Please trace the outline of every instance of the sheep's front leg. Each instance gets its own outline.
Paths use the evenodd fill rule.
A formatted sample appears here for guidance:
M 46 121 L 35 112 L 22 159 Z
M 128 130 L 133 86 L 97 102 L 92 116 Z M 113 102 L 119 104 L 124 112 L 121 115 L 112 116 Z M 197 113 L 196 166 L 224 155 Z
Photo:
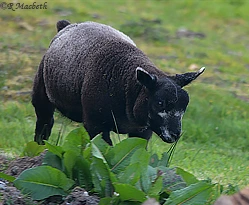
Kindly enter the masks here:
M 108 144 L 112 146 L 112 142 L 110 138 L 110 132 L 109 131 L 105 131 L 103 132 L 102 133 L 102 137 Z
M 148 129 L 134 133 L 129 133 L 128 136 L 131 137 L 137 137 L 145 139 L 148 141 L 150 140 L 148 139 L 150 139 L 152 135 L 152 131 L 149 129 Z
M 131 137 L 137 137 L 142 138 L 147 140 L 146 151 L 148 148 L 148 143 L 152 135 L 152 131 L 149 129 L 148 129 L 134 133 L 129 133 L 128 136 Z
M 84 123 L 83 123 L 90 137 L 90 139 L 92 139 L 97 135 L 101 133 L 101 131 L 100 131 L 101 129 L 95 129 L 99 126 L 93 126 L 95 125 L 90 123 L 89 125 L 89 120 L 87 124 L 86 122 Z M 108 144 L 112 146 L 112 142 L 110 138 L 110 131 L 102 131 L 102 136 L 103 140 L 105 140 Z

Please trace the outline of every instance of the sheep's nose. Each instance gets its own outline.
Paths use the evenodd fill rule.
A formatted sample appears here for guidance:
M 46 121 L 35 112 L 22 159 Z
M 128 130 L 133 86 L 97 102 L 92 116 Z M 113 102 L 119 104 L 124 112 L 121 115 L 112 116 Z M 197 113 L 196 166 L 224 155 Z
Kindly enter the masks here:
M 161 137 L 163 140 L 164 141 L 168 143 L 172 143 L 176 141 L 176 140 L 165 127 L 160 127 L 161 131 Z

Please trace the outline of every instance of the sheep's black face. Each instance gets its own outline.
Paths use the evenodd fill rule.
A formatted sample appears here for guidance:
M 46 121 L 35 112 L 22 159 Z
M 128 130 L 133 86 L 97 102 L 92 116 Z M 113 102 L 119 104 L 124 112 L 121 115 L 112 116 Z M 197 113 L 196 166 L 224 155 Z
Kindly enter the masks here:
M 177 85 L 173 84 L 169 79 L 166 80 L 169 82 L 157 82 L 158 85 L 155 91 L 150 93 L 149 102 L 149 108 L 148 115 L 150 127 L 162 140 L 168 143 L 172 143 L 178 140 L 180 136 L 181 132 L 182 117 L 187 107 L 189 101 L 189 97 L 186 91 L 182 89 Z
M 181 132 L 182 117 L 186 109 L 189 102 L 189 97 L 186 91 L 181 88 L 188 84 L 195 79 L 202 73 L 203 73 L 205 68 L 201 68 L 198 72 L 192 72 L 178 75 L 166 77 L 162 79 L 158 79 L 158 77 L 154 75 L 149 73 L 141 68 L 137 68 L 136 71 L 137 80 L 144 86 L 148 89 L 148 117 L 150 129 L 156 133 L 162 140 L 168 143 L 172 143 L 178 140 L 180 136 Z

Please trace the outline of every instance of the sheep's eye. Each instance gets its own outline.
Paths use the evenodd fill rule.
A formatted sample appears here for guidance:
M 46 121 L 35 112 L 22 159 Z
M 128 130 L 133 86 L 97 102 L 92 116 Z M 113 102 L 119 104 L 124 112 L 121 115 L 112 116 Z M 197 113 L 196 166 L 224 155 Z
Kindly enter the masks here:
M 162 101 L 158 101 L 158 105 L 159 107 L 163 107 L 163 102 Z

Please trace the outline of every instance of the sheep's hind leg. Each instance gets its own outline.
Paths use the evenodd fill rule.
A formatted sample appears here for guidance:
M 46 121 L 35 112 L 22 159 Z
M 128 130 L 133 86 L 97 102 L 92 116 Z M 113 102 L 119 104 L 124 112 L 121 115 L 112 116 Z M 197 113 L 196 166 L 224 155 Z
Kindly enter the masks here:
M 50 136 L 52 127 L 53 127 L 54 121 L 53 114 L 55 109 L 53 105 L 48 101 L 44 101 L 44 99 L 40 101 L 38 101 L 32 100 L 33 105 L 35 108 L 36 115 L 37 117 L 35 133 L 34 141 L 35 141 L 39 144 L 44 144 L 43 140 L 48 140 L 49 136 Z
M 34 141 L 35 141 L 39 144 L 44 144 L 43 140 L 48 140 L 49 136 L 50 136 L 52 127 L 53 127 L 54 121 L 53 117 L 51 117 L 53 118 L 42 116 L 46 118 L 43 118 L 42 120 L 41 116 L 39 117 L 37 117 L 35 133 Z M 39 116 L 38 112 L 36 112 L 37 116 Z
M 35 132 L 34 141 L 35 141 L 39 144 L 44 144 L 43 140 L 48 140 L 49 137 L 51 133 L 51 129 L 52 129 L 54 123 L 54 119 L 53 116 L 55 108 L 51 102 L 49 100 L 46 94 L 42 74 L 42 69 L 40 69 L 35 78 L 32 97 L 32 103 L 35 109 L 36 114 L 37 118 Z M 40 65 L 41 68 L 43 62 L 43 60 Z

